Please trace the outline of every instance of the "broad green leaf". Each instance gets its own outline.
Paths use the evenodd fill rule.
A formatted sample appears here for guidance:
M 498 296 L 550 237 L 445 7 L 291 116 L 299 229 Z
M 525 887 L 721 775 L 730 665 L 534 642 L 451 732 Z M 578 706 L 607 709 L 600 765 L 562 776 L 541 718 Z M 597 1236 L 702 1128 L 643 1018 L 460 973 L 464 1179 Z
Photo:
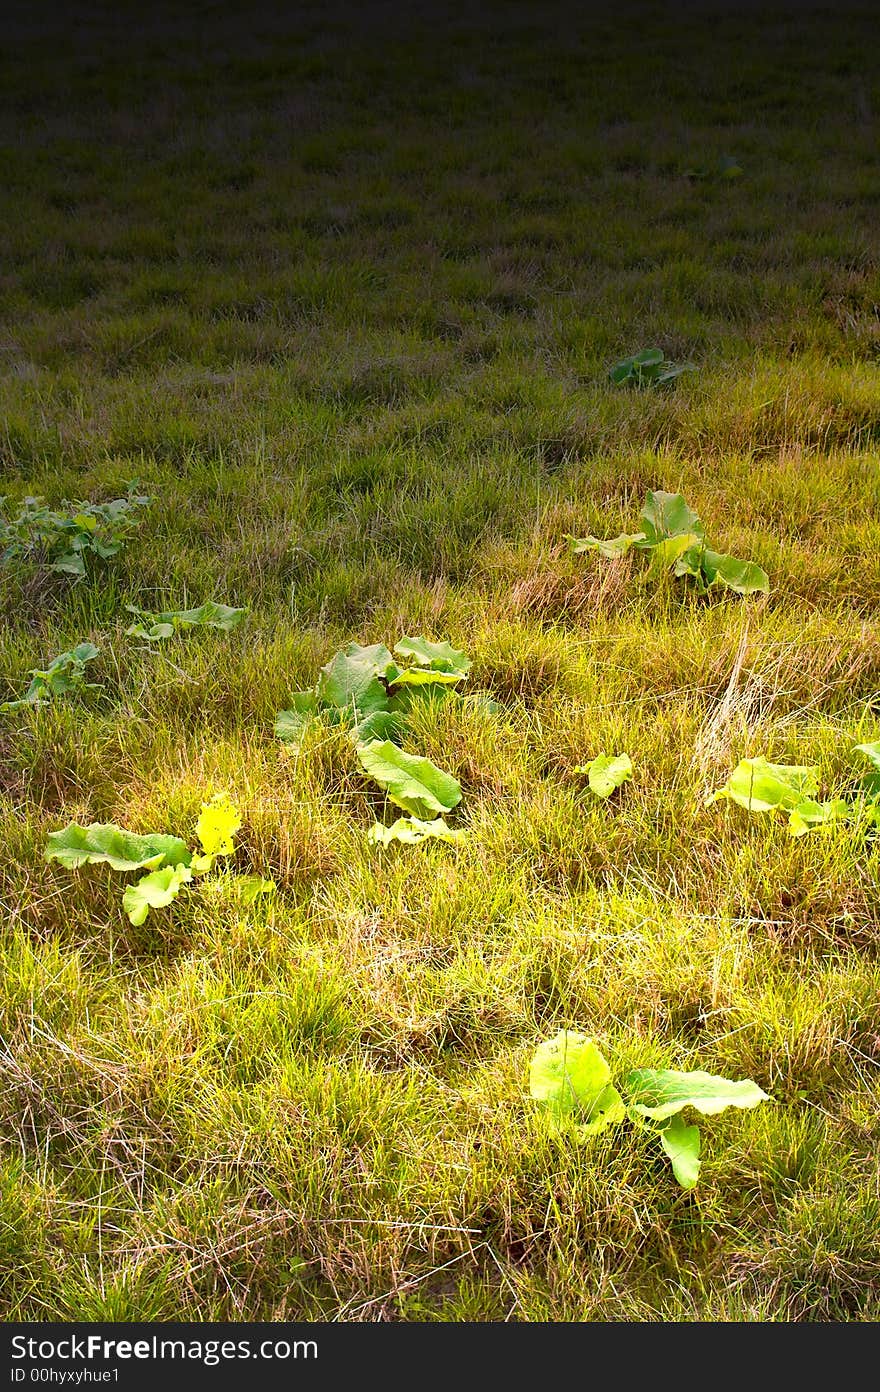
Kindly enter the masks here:
M 189 866 L 192 856 L 185 843 L 179 838 L 160 834 L 140 835 L 131 833 L 112 824 L 93 823 L 85 827 L 72 823 L 63 829 L 48 835 L 45 856 L 48 861 L 57 860 L 68 868 L 74 869 L 88 863 L 106 863 L 116 871 L 129 871 L 144 868 L 153 869 L 165 866 Z
M 700 589 L 704 590 L 706 586 L 706 577 L 703 560 L 706 553 L 701 542 L 684 549 L 675 561 L 673 569 L 674 575 L 678 578 L 688 576 L 696 580 Z
M 234 883 L 245 904 L 253 904 L 259 896 L 275 892 L 277 885 L 272 879 L 266 879 L 256 875 L 247 875 L 245 876 L 235 877 Z
M 685 1189 L 693 1188 L 698 1181 L 700 1166 L 700 1131 L 697 1125 L 686 1126 L 679 1115 L 673 1115 L 659 1133 L 662 1148 L 670 1159 L 676 1180 Z
M 388 648 L 382 643 L 364 646 L 351 642 L 342 649 L 342 655 L 362 665 L 369 666 L 375 675 L 384 679 L 388 679 L 397 671 L 397 667 Z
M 462 681 L 462 674 L 457 672 L 449 672 L 438 670 L 411 667 L 400 670 L 394 678 L 393 684 L 395 688 L 408 685 L 413 686 L 446 684 L 452 685 Z
M 859 783 L 861 796 L 868 805 L 863 807 L 862 814 L 871 825 L 880 824 L 880 811 L 876 804 L 880 803 L 880 741 L 857 744 L 852 751 L 864 754 L 873 766 L 870 772 L 862 776 Z
M 688 535 L 694 540 L 702 541 L 705 535 L 704 528 L 698 516 L 688 505 L 682 495 L 659 491 L 648 491 L 640 516 L 646 538 L 650 543 L 655 544 L 667 538 Z
M 663 350 L 656 348 L 647 348 L 630 357 L 617 361 L 609 371 L 609 377 L 614 384 L 621 385 L 629 381 L 640 384 L 652 381 L 656 373 L 660 371 L 665 359 Z
M 588 764 L 583 766 L 576 766 L 575 772 L 588 775 L 590 790 L 599 798 L 606 798 L 632 776 L 632 763 L 629 755 L 625 753 L 617 756 L 599 755 Z
M 336 654 L 326 666 L 321 669 L 316 690 L 318 704 L 336 708 L 356 724 L 371 714 L 389 709 L 387 689 L 376 676 L 376 662 L 343 651 Z
M 304 732 L 317 712 L 317 700 L 314 691 L 294 692 L 291 697 L 291 708 L 279 712 L 274 723 L 274 732 L 277 737 L 287 742 L 301 744 Z
M 451 810 L 461 800 L 461 788 L 456 779 L 438 768 L 428 759 L 406 754 L 389 740 L 364 743 L 357 748 L 357 756 L 363 770 L 385 789 L 390 800 L 415 817 L 426 819 Z
M 643 1069 L 630 1072 L 625 1082 L 624 1091 L 630 1108 L 639 1115 L 662 1121 L 674 1115 L 689 1105 L 706 1116 L 718 1113 L 729 1107 L 750 1108 L 769 1098 L 753 1080 L 733 1081 L 701 1071 L 688 1072 Z
M 656 385 L 665 385 L 675 380 L 686 373 L 698 371 L 696 365 L 690 362 L 679 363 L 665 362 L 654 372 L 653 380 Z
M 589 536 L 585 538 L 576 538 L 570 535 L 566 535 L 566 539 L 570 542 L 573 553 L 580 554 L 590 550 L 595 550 L 608 559 L 613 559 L 626 553 L 633 547 L 645 542 L 646 538 L 643 532 L 633 534 L 622 534 L 615 538 L 605 540 Z
M 143 638 L 153 641 L 162 641 L 173 637 L 175 632 L 174 624 L 169 621 L 163 621 L 150 624 L 140 623 L 129 626 L 126 630 L 126 636 Z
M 873 770 L 862 777 L 859 781 L 859 785 L 862 791 L 862 795 L 869 800 L 874 800 L 880 798 L 880 770 Z
M 758 812 L 770 811 L 780 808 L 789 812 L 818 793 L 818 766 L 794 766 L 771 764 L 762 755 L 752 759 L 745 759 L 740 762 L 725 785 L 708 799 L 710 803 L 727 797 L 749 811 Z
M 567 1121 L 574 1123 L 582 1134 L 595 1133 L 624 1118 L 625 1110 L 619 1094 L 610 1082 L 611 1074 L 608 1063 L 592 1039 L 578 1032 L 562 1030 L 552 1039 L 544 1041 L 537 1047 L 530 1064 L 530 1095 L 534 1100 L 544 1103 L 553 1122 L 558 1126 Z
M 71 551 L 59 557 L 50 564 L 49 569 L 56 572 L 72 575 L 77 578 L 83 578 L 86 573 L 85 562 L 81 553 Z
M 716 585 L 723 586 L 739 594 L 769 593 L 769 579 L 765 571 L 755 563 L 738 559 L 709 550 L 704 550 L 702 554 L 702 568 L 708 585 Z
M 853 752 L 859 752 L 864 754 L 870 761 L 878 772 L 880 772 L 880 741 L 864 743 L 855 746 Z
M 793 836 L 801 836 L 815 827 L 832 824 L 844 820 L 848 820 L 852 814 L 852 809 L 849 803 L 841 799 L 820 803 L 811 799 L 805 799 L 793 808 L 789 815 L 789 830 Z
M 139 926 L 143 924 L 150 910 L 165 907 L 175 899 L 182 885 L 192 879 L 192 873 L 188 867 L 181 865 L 157 869 L 126 889 L 123 896 L 123 906 L 133 926 Z
M 61 654 L 50 663 L 49 672 L 72 661 L 78 664 L 83 664 L 96 658 L 99 654 L 99 649 L 90 642 L 84 642 L 79 644 L 67 653 Z
M 210 857 L 231 855 L 234 851 L 233 837 L 243 824 L 238 810 L 234 807 L 226 793 L 218 793 L 209 801 L 203 804 L 196 825 L 196 833 L 206 856 Z
M 246 608 L 234 608 L 211 601 L 189 610 L 155 612 L 143 610 L 133 605 L 125 606 L 130 612 L 138 616 L 141 621 L 126 629 L 127 636 L 135 636 L 155 640 L 161 640 L 171 637 L 177 632 L 199 627 L 209 627 L 229 632 L 241 623 L 247 612 Z
M 402 638 L 394 647 L 395 655 L 414 662 L 417 666 L 439 672 L 456 675 L 457 679 L 462 680 L 467 677 L 472 664 L 464 652 L 456 649 L 446 642 L 432 642 L 420 636 Z M 402 678 L 396 677 L 396 682 Z
M 374 740 L 382 740 L 389 739 L 400 732 L 401 716 L 395 709 L 374 711 L 352 726 L 350 737 L 355 746 Z
M 367 832 L 367 840 L 372 845 L 386 846 L 396 841 L 408 844 L 415 844 L 430 838 L 437 839 L 454 844 L 465 839 L 465 833 L 461 830 L 450 829 L 442 818 L 427 821 L 414 817 L 398 818 L 390 827 L 376 822 Z
M 699 540 L 698 536 L 694 533 L 685 533 L 664 538 L 655 543 L 651 552 L 651 561 L 648 570 L 648 575 L 657 575 L 675 566 L 685 554 L 689 554 Z

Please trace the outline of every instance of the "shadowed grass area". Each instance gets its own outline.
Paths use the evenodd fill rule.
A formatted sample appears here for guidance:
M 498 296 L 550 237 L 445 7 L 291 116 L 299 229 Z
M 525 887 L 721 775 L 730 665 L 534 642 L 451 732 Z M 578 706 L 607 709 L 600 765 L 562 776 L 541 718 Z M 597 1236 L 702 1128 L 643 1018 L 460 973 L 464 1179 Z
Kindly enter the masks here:
M 0 165 L 5 234 L 0 263 L 0 470 L 7 499 L 108 500 L 135 480 L 154 500 L 124 548 L 77 583 L 32 564 L 0 566 L 0 701 L 22 695 L 31 670 L 86 639 L 101 649 L 88 674 L 101 690 L 0 718 L 0 1310 L 27 1319 L 873 1320 L 878 1318 L 879 842 L 850 825 L 790 838 L 784 823 L 704 801 L 743 756 L 820 765 L 825 797 L 853 783 L 852 745 L 880 737 L 880 353 L 875 16 L 869 8 L 687 11 L 645 2 L 608 12 L 518 6 L 381 8 L 355 15 L 322 3 L 280 16 L 119 7 L 66 24 L 29 8 L 0 55 Z M 463 843 L 370 848 L 365 832 L 383 807 L 342 730 L 314 724 L 298 751 L 273 738 L 273 718 L 339 648 L 417 633 L 448 640 L 474 660 L 468 688 L 498 702 L 429 702 L 414 711 L 404 743 L 461 780 Z M 563 1027 L 593 1033 L 615 1067 L 697 1068 L 758 1081 L 773 1103 L 706 1120 L 699 1188 L 684 1193 L 649 1138 L 623 1127 L 576 1144 L 548 1130 L 525 1094 L 534 1045 Z M 201 801 L 226 789 L 244 818 L 232 867 L 132 928 L 121 907 L 122 878 L 98 865 L 72 873 L 42 858 L 47 832 L 92 819 L 192 838 Z M 633 531 L 646 489 L 682 491 L 721 550 L 756 560 L 771 576 L 769 597 L 707 599 L 647 577 L 639 559 L 571 555 L 563 536 Z M 128 605 L 181 610 L 211 599 L 250 610 L 233 633 L 197 630 L 157 645 L 126 636 Z M 666 390 L 614 389 L 609 364 L 648 345 L 698 367 Z M 628 750 L 635 775 L 608 803 L 593 798 L 575 765 Z M 278 891 L 246 906 L 231 870 L 273 877 Z

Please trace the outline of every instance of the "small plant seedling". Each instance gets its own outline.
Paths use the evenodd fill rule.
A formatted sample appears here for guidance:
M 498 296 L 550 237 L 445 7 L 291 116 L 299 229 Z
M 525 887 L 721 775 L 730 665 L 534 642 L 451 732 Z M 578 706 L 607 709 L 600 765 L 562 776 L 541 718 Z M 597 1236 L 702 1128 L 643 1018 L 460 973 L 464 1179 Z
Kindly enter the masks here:
M 538 1045 L 530 1064 L 530 1096 L 542 1105 L 552 1127 L 580 1139 L 627 1120 L 655 1136 L 671 1163 L 678 1183 L 688 1190 L 697 1184 L 700 1166 L 700 1127 L 685 1125 L 680 1115 L 686 1107 L 705 1115 L 717 1114 L 729 1107 L 752 1108 L 769 1097 L 751 1080 L 733 1081 L 701 1071 L 639 1069 L 630 1071 L 617 1089 L 613 1082 L 610 1066 L 594 1041 L 582 1033 L 565 1030 Z
M 587 775 L 591 791 L 598 797 L 604 799 L 608 798 L 612 792 L 632 777 L 632 763 L 629 755 L 625 753 L 614 757 L 603 754 L 598 755 L 589 764 L 576 766 L 574 772 Z
M 22 698 L 0 704 L 0 712 L 11 712 L 25 707 L 42 705 L 84 689 L 91 690 L 100 689 L 98 684 L 85 682 L 85 665 L 99 655 L 99 649 L 89 642 L 84 642 L 67 652 L 60 654 L 52 660 L 46 669 L 32 669 L 30 685 Z
M 237 627 L 247 614 L 247 608 L 233 608 L 213 601 L 209 601 L 199 607 L 187 610 L 154 612 L 144 610 L 130 604 L 126 605 L 128 611 L 137 616 L 138 621 L 126 629 L 126 636 L 143 638 L 152 641 L 161 641 L 172 637 L 176 634 L 198 627 L 208 627 L 228 632 Z
M 615 386 L 655 387 L 668 385 L 685 373 L 698 370 L 694 364 L 689 362 L 679 363 L 666 359 L 662 349 L 656 348 L 647 348 L 630 357 L 625 358 L 613 364 L 609 371 L 610 380 Z
M 765 572 L 754 562 L 740 560 L 708 548 L 703 524 L 681 495 L 649 490 L 640 515 L 641 530 L 610 539 L 566 537 L 575 555 L 594 550 L 608 559 L 622 555 L 633 548 L 651 553 L 648 575 L 658 576 L 669 571 L 677 578 L 687 578 L 701 595 L 713 588 L 723 587 L 742 595 L 769 592 L 769 581 Z
M 124 890 L 123 906 L 133 926 L 142 925 L 151 909 L 165 907 L 173 901 L 184 884 L 212 869 L 216 860 L 234 853 L 234 834 L 242 825 L 240 815 L 224 792 L 203 804 L 196 826 L 196 834 L 202 850 L 194 853 L 181 838 L 162 834 L 137 835 L 112 824 L 93 823 L 85 827 L 72 823 L 62 830 L 49 833 L 45 854 L 47 861 L 56 860 L 68 869 L 75 869 L 87 864 L 106 864 L 112 869 L 123 872 L 146 870 L 147 874 Z M 255 876 L 242 877 L 245 899 L 253 890 L 253 897 L 274 888 L 274 883 Z
M 105 559 L 115 555 L 137 527 L 139 510 L 153 500 L 136 492 L 136 484 L 131 484 L 126 495 L 104 503 L 78 502 L 61 504 L 63 511 L 52 510 L 41 497 L 25 497 L 16 516 L 8 518 L 0 517 L 0 559 L 3 563 L 30 562 L 44 565 L 51 570 L 80 579 L 86 575 L 86 554 Z

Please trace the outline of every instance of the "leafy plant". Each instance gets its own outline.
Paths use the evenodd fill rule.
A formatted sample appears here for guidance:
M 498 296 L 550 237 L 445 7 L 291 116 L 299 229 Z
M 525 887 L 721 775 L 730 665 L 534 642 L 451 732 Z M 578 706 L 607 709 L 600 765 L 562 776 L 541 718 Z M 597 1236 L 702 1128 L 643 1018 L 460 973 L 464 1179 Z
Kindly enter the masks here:
M 391 651 L 383 643 L 366 646 L 350 643 L 321 668 L 315 688 L 294 693 L 289 708 L 279 712 L 275 724 L 276 736 L 299 747 L 309 724 L 316 719 L 348 727 L 361 767 L 385 789 L 390 800 L 410 814 L 387 828 L 377 823 L 367 835 L 372 845 L 387 845 L 394 841 L 415 844 L 430 837 L 453 842 L 463 835 L 446 827 L 441 815 L 459 803 L 462 791 L 457 781 L 426 759 L 402 752 L 395 743 L 405 728 L 407 715 L 416 700 L 446 698 L 467 678 L 471 664 L 465 653 L 444 642 L 434 642 L 418 636 L 402 638 Z
M 688 1072 L 644 1069 L 630 1070 L 617 1089 L 613 1082 L 610 1066 L 594 1041 L 581 1033 L 565 1030 L 538 1045 L 530 1064 L 530 1096 L 542 1104 L 552 1125 L 579 1138 L 597 1133 L 628 1118 L 633 1124 L 655 1136 L 672 1164 L 674 1174 L 681 1187 L 692 1188 L 697 1183 L 700 1165 L 700 1132 L 697 1125 L 685 1125 L 680 1114 L 688 1107 L 704 1115 L 714 1115 L 729 1107 L 752 1108 L 769 1097 L 751 1080 L 733 1081 L 701 1071 Z
M 707 806 L 726 797 L 751 812 L 782 812 L 788 816 L 790 832 L 798 837 L 815 827 L 844 822 L 880 826 L 880 742 L 857 744 L 852 752 L 865 755 L 874 767 L 870 772 L 861 776 L 856 796 L 818 801 L 819 766 L 796 766 L 771 764 L 762 756 L 741 761 L 723 787 L 706 799 Z
M 677 579 L 687 577 L 702 595 L 713 587 L 724 587 L 743 595 L 769 592 L 768 576 L 757 564 L 713 551 L 708 547 L 703 524 L 681 495 L 649 490 L 640 515 L 641 530 L 609 539 L 567 537 L 575 554 L 594 551 L 607 558 L 623 555 L 632 548 L 652 553 L 648 575 L 657 575 L 670 570 Z
M 752 759 L 742 759 L 725 785 L 707 798 L 707 805 L 723 799 L 729 799 L 750 812 L 780 812 L 787 815 L 791 834 L 798 836 L 817 826 L 848 818 L 851 812 L 850 805 L 842 799 L 820 802 L 816 800 L 819 789 L 818 766 L 799 766 L 771 764 L 762 755 Z
M 609 376 L 613 384 L 620 386 L 652 387 L 667 385 L 686 372 L 697 370 L 695 365 L 689 362 L 679 363 L 666 359 L 662 349 L 656 348 L 647 348 L 630 357 L 625 358 L 613 364 L 609 371 Z
M 614 757 L 603 754 L 598 755 L 588 764 L 575 767 L 574 772 L 587 775 L 591 791 L 598 797 L 605 799 L 617 788 L 632 777 L 632 763 L 629 755 L 625 753 Z
M 84 827 L 74 823 L 48 835 L 45 856 L 48 861 L 56 860 L 68 869 L 76 869 L 86 864 L 106 864 L 112 869 L 124 872 L 147 870 L 147 874 L 124 890 L 123 906 L 133 926 L 142 925 L 150 910 L 167 906 L 174 900 L 182 887 L 196 876 L 208 873 L 217 859 L 234 853 L 234 836 L 242 824 L 240 816 L 225 793 L 219 793 L 203 805 L 195 829 L 202 851 L 194 853 L 181 838 L 162 834 L 137 835 L 112 824 L 93 823 Z M 274 883 L 255 876 L 242 877 L 242 886 L 248 903 L 258 894 L 274 888 Z
M 99 649 L 89 642 L 83 642 L 70 651 L 57 655 L 46 669 L 32 669 L 30 685 L 22 698 L 0 704 L 0 712 L 10 712 L 29 706 L 41 705 L 83 689 L 97 690 L 99 685 L 85 681 L 85 665 L 99 655 Z
M 130 626 L 126 631 L 127 636 L 143 638 L 152 641 L 160 641 L 196 627 L 209 627 L 227 632 L 232 630 L 241 623 L 247 612 L 247 608 L 233 608 L 213 601 L 209 601 L 199 607 L 187 610 L 154 612 L 141 609 L 130 604 L 126 605 L 127 610 L 138 617 L 138 622 Z
M 386 826 L 377 822 L 369 830 L 367 836 L 368 842 L 373 845 L 387 846 L 396 841 L 408 844 L 416 844 L 430 838 L 454 844 L 463 840 L 466 834 L 462 831 L 450 828 L 441 817 L 428 821 L 413 817 L 397 818 L 393 824 Z
M 148 497 L 137 493 L 135 484 L 131 484 L 126 495 L 104 503 L 63 502 L 60 511 L 52 510 L 41 497 L 25 497 L 16 516 L 8 518 L 0 517 L 0 561 L 6 564 L 23 561 L 45 564 L 50 570 L 81 578 L 86 574 L 86 555 L 90 553 L 102 559 L 113 557 L 133 532 L 138 524 L 138 510 L 153 501 Z
M 865 755 L 873 766 L 871 771 L 860 778 L 860 791 L 864 818 L 872 825 L 880 825 L 880 741 L 856 745 L 854 751 Z
M 184 841 L 179 838 L 163 834 L 137 835 L 111 824 L 93 823 L 85 827 L 72 823 L 62 830 L 48 834 L 45 859 L 58 861 L 68 869 L 76 869 L 86 864 L 105 863 L 116 871 L 131 871 L 144 868 L 155 869 L 165 865 L 190 864 L 191 855 Z
M 390 741 L 371 741 L 358 746 L 357 755 L 361 768 L 385 790 L 390 800 L 416 818 L 423 819 L 451 811 L 461 800 L 461 787 L 455 778 L 439 769 L 428 759 L 405 753 Z
M 194 871 L 185 865 L 163 867 L 148 874 L 132 885 L 127 886 L 123 895 L 123 907 L 132 925 L 142 926 L 150 910 L 166 907 L 175 899 L 182 885 L 192 880 Z
M 445 688 L 456 686 L 466 680 L 471 664 L 465 654 L 444 643 L 433 643 L 421 637 L 400 639 L 392 652 L 381 643 L 366 647 L 352 642 L 339 652 L 321 669 L 315 688 L 294 693 L 289 707 L 276 716 L 275 735 L 289 743 L 299 744 L 311 721 L 317 716 L 332 724 L 344 724 L 350 728 L 355 744 L 374 739 L 392 738 L 402 731 L 411 702 L 423 695 L 439 694 Z

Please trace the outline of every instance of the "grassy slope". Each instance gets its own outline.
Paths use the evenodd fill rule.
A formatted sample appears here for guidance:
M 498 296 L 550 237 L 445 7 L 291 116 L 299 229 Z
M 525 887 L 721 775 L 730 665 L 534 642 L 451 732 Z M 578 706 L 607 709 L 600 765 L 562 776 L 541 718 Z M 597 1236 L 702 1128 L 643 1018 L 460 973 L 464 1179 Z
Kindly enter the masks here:
M 743 753 L 821 763 L 828 785 L 846 781 L 850 744 L 880 734 L 877 83 L 873 14 L 668 19 L 668 6 L 568 18 L 506 5 L 504 32 L 463 7 L 361 27 L 318 5 L 285 29 L 205 10 L 201 34 L 177 32 L 167 16 L 134 42 L 124 14 L 49 37 L 37 23 L 1 55 L 0 165 L 8 189 L 0 293 L 0 460 L 9 496 L 110 497 L 134 474 L 157 499 L 134 542 L 89 582 L 73 587 L 12 571 L 0 576 L 0 691 L 18 694 L 30 669 L 87 636 L 100 645 L 103 695 L 4 723 L 0 735 L 1 1035 L 0 1299 L 8 1316 L 97 1318 L 878 1318 L 878 849 L 847 830 L 791 841 L 784 826 L 700 801 Z M 422 631 L 468 649 L 475 685 L 505 703 L 505 713 L 429 711 L 408 742 L 462 779 L 468 844 L 370 852 L 363 833 L 377 804 L 342 737 L 314 734 L 298 758 L 272 740 L 273 714 L 340 644 Z M 566 1024 L 593 1032 L 616 1063 L 696 1066 L 760 1081 L 776 1104 L 706 1121 L 701 1187 L 684 1195 L 650 1147 L 621 1133 L 575 1148 L 538 1127 L 522 1094 L 534 1042 Z M 196 891 L 137 930 L 121 914 L 119 877 L 46 866 L 44 833 L 76 817 L 189 834 L 203 795 L 229 789 L 247 817 L 238 864 L 275 876 L 280 894 L 247 911 L 232 892 Z M 774 581 L 769 602 L 704 604 L 642 584 L 637 568 L 566 555 L 561 534 L 629 528 L 647 486 L 683 490 L 724 548 L 760 560 Z M 177 606 L 211 597 L 252 608 L 248 626 L 231 635 L 197 634 L 154 653 L 124 637 L 125 601 Z M 613 392 L 604 381 L 609 360 L 654 342 L 701 367 L 665 395 Z M 600 749 L 631 751 L 637 774 L 613 808 L 592 803 L 572 767 Z M 690 182 L 681 171 L 732 153 L 746 170 L 737 183 Z

